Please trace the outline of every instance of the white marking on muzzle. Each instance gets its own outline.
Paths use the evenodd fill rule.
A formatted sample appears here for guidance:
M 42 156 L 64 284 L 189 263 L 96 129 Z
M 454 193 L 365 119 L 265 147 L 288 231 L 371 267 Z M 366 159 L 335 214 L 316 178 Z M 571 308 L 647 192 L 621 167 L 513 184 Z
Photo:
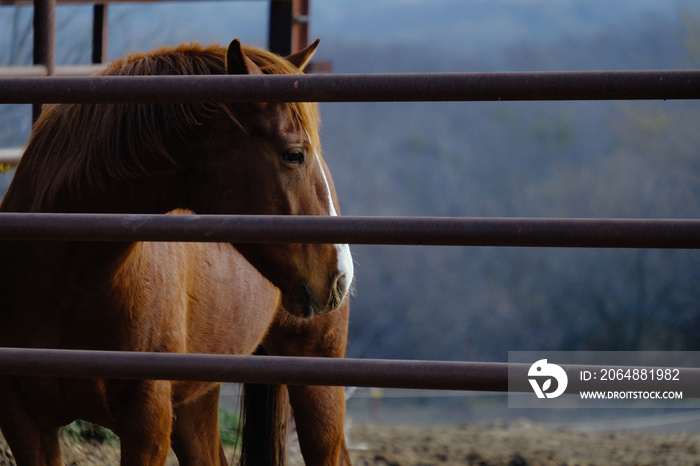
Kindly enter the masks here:
M 354 275 L 354 267 L 350 249 L 348 244 L 335 244 L 338 261 L 338 271 L 346 277 L 342 282 L 342 290 L 343 296 L 347 294 L 352 284 Z M 314 148 L 314 152 L 326 186 L 329 209 L 329 216 L 338 216 L 337 212 L 335 209 L 329 182 L 324 169 L 320 156 Z

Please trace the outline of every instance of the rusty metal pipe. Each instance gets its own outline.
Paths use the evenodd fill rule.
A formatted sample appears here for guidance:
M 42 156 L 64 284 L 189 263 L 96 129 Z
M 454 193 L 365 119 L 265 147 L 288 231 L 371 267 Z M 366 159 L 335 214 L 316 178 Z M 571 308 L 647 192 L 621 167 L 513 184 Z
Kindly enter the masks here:
M 193 215 L 87 214 L 56 214 L 0 213 L 0 240 L 85 241 L 177 241 L 255 243 L 332 243 L 422 245 L 615 248 L 671 248 L 694 249 L 700 248 L 700 220 L 616 219 L 453 218 L 401 217 L 247 216 Z
M 206 355 L 200 354 L 146 353 L 99 351 L 27 349 L 21 348 L 0 348 L 0 374 L 9 375 L 55 377 L 88 377 L 118 379 L 141 379 L 265 383 L 281 383 L 295 385 L 377 386 L 397 388 L 503 391 L 507 390 L 508 366 L 502 363 L 476 363 L 433 361 L 372 360 L 295 357 Z
M 450 390 L 494 392 L 531 392 L 531 387 L 527 380 L 530 364 L 403 360 L 314 358 L 310 357 L 290 357 L 128 352 L 19 348 L 0 348 L 0 374 L 12 376 L 79 377 L 138 380 L 168 380 L 301 385 L 320 385 Z M 603 366 L 561 364 L 570 381 L 566 393 L 577 393 L 581 390 L 611 389 L 606 382 L 599 386 L 593 381 L 582 382 L 579 376 L 581 370 L 595 372 Z M 680 380 L 667 388 L 682 391 L 684 398 L 700 398 L 700 368 L 678 367 Z M 617 380 L 615 390 L 634 390 L 659 389 L 658 380 Z
M 96 64 L 100 64 L 104 63 L 107 57 L 108 45 L 108 3 L 95 3 L 93 7 L 92 48 L 91 63 Z
M 47 75 L 51 76 L 55 74 L 55 18 L 56 0 L 34 0 L 33 33 L 33 64 L 45 66 Z M 35 122 L 40 116 L 43 102 L 34 100 L 32 110 L 32 121 Z
M 468 73 L 309 75 L 240 76 L 116 76 L 32 78 L 0 78 L 0 103 L 151 102 L 161 103 L 174 102 L 226 101 L 230 102 L 289 101 L 344 102 L 369 101 L 437 101 L 578 100 L 663 99 L 700 99 L 700 70 L 671 71 L 568 72 Z
M 34 32 L 33 55 L 33 63 L 36 65 L 45 65 L 47 68 L 47 74 L 50 76 L 54 74 L 55 62 L 55 18 L 56 0 L 34 0 L 34 9 L 33 26 Z

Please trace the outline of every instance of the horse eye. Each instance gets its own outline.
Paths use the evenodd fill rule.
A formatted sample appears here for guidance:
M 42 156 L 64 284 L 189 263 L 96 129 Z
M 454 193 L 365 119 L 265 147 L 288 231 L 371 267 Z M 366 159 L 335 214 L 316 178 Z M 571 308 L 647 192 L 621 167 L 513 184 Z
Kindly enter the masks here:
M 290 164 L 301 164 L 305 162 L 306 157 L 306 153 L 305 149 L 301 148 L 294 148 L 283 153 L 282 157 L 284 161 Z

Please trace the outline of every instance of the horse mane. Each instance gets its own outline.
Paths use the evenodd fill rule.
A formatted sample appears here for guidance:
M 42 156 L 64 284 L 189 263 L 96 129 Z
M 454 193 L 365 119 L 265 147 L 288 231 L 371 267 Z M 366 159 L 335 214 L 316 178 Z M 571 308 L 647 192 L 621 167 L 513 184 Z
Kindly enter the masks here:
M 29 140 L 19 168 L 28 171 L 34 190 L 30 211 L 49 210 L 57 194 L 66 191 L 80 197 L 81 188 L 88 186 L 103 190 L 107 181 L 138 178 L 149 175 L 149 168 L 167 163 L 177 166 L 168 149 L 175 144 L 186 144 L 188 134 L 219 118 L 231 118 L 235 122 L 235 106 L 230 104 L 206 102 L 186 104 L 182 103 L 164 104 L 137 103 L 119 104 L 65 104 L 45 105 Z M 187 43 L 174 47 L 159 48 L 147 53 L 132 54 L 113 62 L 97 75 L 112 76 L 167 75 L 221 75 L 226 73 L 225 62 L 226 48 L 219 45 L 202 46 L 195 43 Z M 243 47 L 244 54 L 258 65 L 265 74 L 301 74 L 300 70 L 283 58 L 259 48 Z M 313 144 L 319 148 L 318 126 L 320 121 L 316 103 L 290 103 L 286 105 L 294 124 L 308 132 Z

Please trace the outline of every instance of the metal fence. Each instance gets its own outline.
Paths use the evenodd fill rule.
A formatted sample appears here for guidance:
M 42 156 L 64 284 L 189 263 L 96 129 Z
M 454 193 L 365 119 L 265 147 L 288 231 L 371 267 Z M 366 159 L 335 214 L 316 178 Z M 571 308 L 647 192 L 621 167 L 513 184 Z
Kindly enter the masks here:
M 700 220 L 411 218 L 204 216 L 84 215 L 4 213 L 0 215 L 0 240 L 138 241 L 323 242 L 337 243 L 552 247 L 700 248 Z M 0 103 L 95 102 L 173 102 L 210 100 L 241 101 L 427 101 L 658 99 L 700 99 L 700 71 L 650 71 L 642 72 L 509 73 L 448 74 L 215 77 L 60 77 L 0 78 Z M 11 349 L 0 349 L 0 372 L 20 375 L 57 375 L 77 377 L 134 378 L 322 384 L 499 391 L 508 391 L 508 364 L 485 363 L 292 358 Z
M 80 75 L 90 74 L 106 60 L 108 48 L 108 4 L 113 3 L 142 2 L 157 2 L 163 0 L 0 0 L 0 5 L 33 5 L 34 10 L 33 23 L 33 65 L 29 67 L 0 67 L 0 76 L 24 76 L 37 75 L 41 76 Z M 56 35 L 55 12 L 58 4 L 92 4 L 93 10 L 92 46 L 91 60 L 92 66 L 56 66 L 55 45 Z M 282 55 L 287 55 L 304 47 L 308 42 L 309 0 L 268 0 L 269 6 L 268 43 L 270 50 Z M 37 119 L 42 107 L 36 102 L 33 108 L 33 120 Z M 319 64 L 319 69 L 324 70 L 328 69 L 328 64 Z
M 543 101 L 568 100 L 700 99 L 700 70 L 666 71 L 568 72 L 438 73 L 392 74 L 271 75 L 255 76 L 124 76 L 56 77 L 47 80 L 41 77 L 0 77 L 0 103 L 145 102 L 155 103 L 180 102 L 222 101 L 233 103 L 271 101 L 357 102 L 422 101 Z

